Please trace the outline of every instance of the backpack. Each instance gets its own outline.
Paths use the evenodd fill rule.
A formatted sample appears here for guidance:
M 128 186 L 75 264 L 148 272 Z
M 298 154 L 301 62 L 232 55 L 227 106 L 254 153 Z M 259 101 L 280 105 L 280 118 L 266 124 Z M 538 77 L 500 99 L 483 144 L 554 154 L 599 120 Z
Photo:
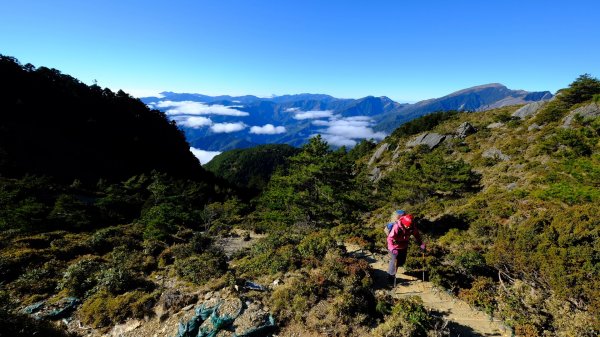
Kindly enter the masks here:
M 391 231 L 393 227 L 394 223 L 392 222 L 388 223 L 384 226 L 384 231 L 386 235 L 386 239 L 387 237 Z

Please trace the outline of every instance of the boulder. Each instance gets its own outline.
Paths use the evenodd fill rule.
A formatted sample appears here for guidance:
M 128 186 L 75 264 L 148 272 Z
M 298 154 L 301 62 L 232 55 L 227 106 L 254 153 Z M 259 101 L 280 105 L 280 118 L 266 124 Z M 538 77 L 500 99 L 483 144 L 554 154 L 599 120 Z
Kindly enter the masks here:
M 445 140 L 447 136 L 446 135 L 442 135 L 435 133 L 425 133 L 418 136 L 412 140 L 407 142 L 406 145 L 408 147 L 415 147 L 421 145 L 427 145 L 431 150 L 437 146 Z
M 537 113 L 540 109 L 545 103 L 545 101 L 537 101 L 539 102 L 534 102 L 526 105 L 522 107 L 515 111 L 512 115 L 512 117 L 517 117 L 521 119 L 524 119 Z
M 492 129 L 499 128 L 504 126 L 504 123 L 498 122 L 490 124 L 486 127 L 489 129 Z
M 370 180 L 374 182 L 381 178 L 381 169 L 378 167 L 374 167 L 369 174 L 370 176 Z
M 591 103 L 591 104 L 584 106 L 578 108 L 572 111 L 563 119 L 563 123 L 562 128 L 569 128 L 574 118 L 578 116 L 584 119 L 588 119 L 600 116 L 600 106 L 596 103 Z
M 507 161 L 511 159 L 509 156 L 502 153 L 499 149 L 495 148 L 491 148 L 486 150 L 481 154 L 485 158 L 491 158 L 503 161 Z
M 387 143 L 383 143 L 376 151 L 369 160 L 368 165 L 371 165 L 378 160 L 389 147 L 389 144 Z
M 541 126 L 535 123 L 532 124 L 528 127 L 528 131 L 539 130 L 541 129 Z
M 462 139 L 471 134 L 475 133 L 477 130 L 476 128 L 472 126 L 469 122 L 464 122 L 458 127 L 456 131 L 456 135 L 457 137 Z
M 195 303 L 198 299 L 197 295 L 183 293 L 178 290 L 168 289 L 162 293 L 154 310 L 156 315 L 160 318 L 164 318 L 171 314 L 172 314 L 191 304 Z

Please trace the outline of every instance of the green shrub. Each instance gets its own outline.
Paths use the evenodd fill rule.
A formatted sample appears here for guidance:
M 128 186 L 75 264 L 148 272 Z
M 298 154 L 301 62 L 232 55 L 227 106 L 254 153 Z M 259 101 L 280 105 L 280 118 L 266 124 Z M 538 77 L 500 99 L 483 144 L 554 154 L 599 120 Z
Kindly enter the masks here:
M 484 256 L 478 252 L 474 251 L 464 250 L 458 253 L 454 258 L 455 267 L 465 276 L 472 277 L 482 270 L 486 268 L 486 262 Z
M 496 284 L 490 278 L 484 277 L 477 277 L 473 283 L 471 289 L 463 290 L 459 293 L 460 298 L 464 300 L 471 305 L 484 310 L 487 314 L 492 315 L 497 309 L 497 305 L 495 296 L 496 294 Z
M 573 158 L 591 155 L 595 138 L 591 135 L 589 131 L 579 129 L 575 130 L 569 129 L 558 129 L 556 133 L 544 140 L 541 144 L 541 148 L 545 153 L 569 158 Z
M 109 292 L 101 291 L 93 295 L 84 302 L 79 311 L 78 315 L 82 322 L 96 328 L 102 328 L 122 322 L 129 318 L 144 318 L 144 316 L 149 316 L 153 315 L 152 308 L 160 294 L 156 292 L 152 293 L 147 293 L 139 291 L 130 292 L 113 297 Z
M 147 289 L 150 285 L 133 270 L 125 268 L 121 266 L 114 266 L 107 269 L 102 270 L 97 277 L 98 280 L 97 287 L 105 290 L 112 294 L 121 294 L 127 291 L 142 287 Z
M 27 294 L 49 294 L 53 292 L 57 286 L 59 280 L 62 275 L 62 273 L 66 266 L 63 262 L 55 261 L 48 261 L 40 267 L 35 268 L 31 268 L 21 275 L 19 277 L 13 284 L 15 290 L 22 295 Z
M 597 202 L 600 198 L 600 191 L 596 188 L 591 186 L 587 186 L 575 183 L 563 182 L 559 182 L 551 185 L 544 189 L 533 191 L 533 195 L 543 200 L 558 200 L 566 203 L 572 205 L 589 202 Z
M 203 284 L 210 279 L 222 276 L 227 270 L 227 264 L 225 255 L 219 251 L 212 251 L 182 259 L 177 259 L 175 262 L 175 270 L 179 276 L 188 281 L 198 284 Z
M 568 111 L 570 107 L 570 105 L 562 100 L 556 99 L 547 103 L 535 116 L 533 121 L 538 124 L 541 125 L 558 121 L 564 117 Z
M 97 277 L 105 262 L 101 258 L 94 256 L 84 256 L 79 260 L 68 266 L 59 284 L 59 289 L 66 289 L 71 296 L 84 297 L 92 289 L 97 285 L 98 281 Z
M 143 213 L 139 221 L 146 226 L 143 235 L 145 240 L 156 240 L 163 241 L 170 235 L 176 231 L 176 226 L 189 223 L 189 214 L 184 211 L 182 207 L 169 203 L 161 203 L 150 208 Z
M 583 74 L 578 77 L 575 81 L 570 84 L 568 88 L 559 91 L 558 99 L 572 105 L 587 101 L 593 98 L 595 95 L 600 94 L 600 82 L 597 78 L 593 77 L 589 74 Z
M 48 219 L 54 222 L 57 227 L 77 230 L 83 229 L 90 226 L 92 222 L 92 216 L 90 213 L 90 207 L 73 195 L 65 194 L 61 194 L 57 199 L 52 210 L 48 216 Z
M 88 238 L 88 243 L 96 252 L 103 253 L 110 251 L 114 247 L 119 244 L 119 241 L 123 238 L 124 234 L 122 228 L 118 227 L 107 227 L 96 231 Z
M 298 251 L 303 258 L 311 258 L 319 260 L 323 258 L 329 249 L 336 247 L 336 240 L 330 235 L 328 230 L 312 233 L 308 235 L 299 243 L 297 247 Z
M 423 307 L 422 300 L 417 297 L 410 297 L 399 299 L 392 309 L 391 314 L 385 317 L 384 321 L 372 331 L 372 335 L 380 337 L 391 336 L 405 336 L 409 337 L 416 336 L 427 336 L 427 332 L 433 324 L 434 319 L 428 315 L 427 310 Z

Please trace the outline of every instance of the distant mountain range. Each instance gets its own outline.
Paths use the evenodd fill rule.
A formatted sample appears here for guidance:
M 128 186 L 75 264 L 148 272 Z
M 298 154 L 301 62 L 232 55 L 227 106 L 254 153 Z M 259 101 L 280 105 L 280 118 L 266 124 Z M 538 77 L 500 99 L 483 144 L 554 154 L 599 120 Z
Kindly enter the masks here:
M 432 112 L 453 110 L 468 111 L 481 111 L 500 107 L 550 99 L 554 96 L 549 91 L 537 92 L 529 92 L 521 90 L 512 90 L 501 84 L 494 83 L 461 90 L 440 98 L 431 99 L 411 104 L 396 102 L 384 96 L 376 97 L 370 96 L 358 99 L 341 99 L 322 94 L 307 94 L 287 95 L 264 98 L 249 95 L 243 96 L 210 96 L 198 94 L 166 92 L 161 93 L 159 97 L 145 97 L 140 99 L 152 108 L 163 111 L 182 128 L 191 146 L 195 148 L 210 151 L 222 151 L 238 148 L 245 148 L 267 143 L 283 143 L 299 147 L 313 135 L 320 134 L 333 146 L 353 146 L 362 139 L 370 139 L 381 140 L 401 124 L 418 117 Z

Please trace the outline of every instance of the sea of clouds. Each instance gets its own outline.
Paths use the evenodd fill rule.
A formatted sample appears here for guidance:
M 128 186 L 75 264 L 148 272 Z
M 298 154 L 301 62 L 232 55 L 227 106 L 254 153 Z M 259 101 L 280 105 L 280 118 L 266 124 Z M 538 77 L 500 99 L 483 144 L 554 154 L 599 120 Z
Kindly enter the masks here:
M 213 122 L 210 116 L 227 116 L 233 118 L 241 118 L 249 116 L 248 112 L 237 110 L 243 106 L 227 106 L 216 104 L 211 105 L 200 102 L 190 101 L 175 101 L 165 100 L 147 104 L 151 108 L 158 109 L 165 112 L 168 117 L 182 127 L 198 129 L 203 128 L 209 128 L 212 133 L 231 133 L 238 132 L 248 129 L 248 133 L 258 135 L 269 135 L 282 134 L 288 131 L 285 126 L 278 126 L 271 124 L 250 126 L 242 121 L 237 121 L 218 123 Z M 354 147 L 361 139 L 368 139 L 381 140 L 387 136 L 384 132 L 375 132 L 372 128 L 374 124 L 373 120 L 367 116 L 360 116 L 344 117 L 331 110 L 319 110 L 303 111 L 299 108 L 287 108 L 285 112 L 293 114 L 293 118 L 299 121 L 311 120 L 312 125 L 319 127 L 311 137 L 320 134 L 330 145 L 339 146 Z M 204 164 L 208 163 L 212 158 L 222 152 L 214 151 L 207 151 L 195 148 L 191 148 L 192 153 Z

